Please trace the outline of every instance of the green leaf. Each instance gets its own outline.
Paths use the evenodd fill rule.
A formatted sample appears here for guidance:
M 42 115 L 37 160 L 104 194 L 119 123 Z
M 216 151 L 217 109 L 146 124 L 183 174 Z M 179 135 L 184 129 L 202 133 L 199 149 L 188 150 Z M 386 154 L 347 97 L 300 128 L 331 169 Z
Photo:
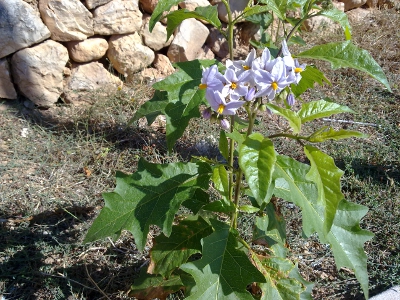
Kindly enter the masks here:
M 281 253 L 275 253 L 276 248 L 280 250 L 281 246 L 275 245 L 270 248 L 272 253 L 268 256 L 255 255 L 252 251 L 252 258 L 258 269 L 262 272 L 266 279 L 266 282 L 259 284 L 262 292 L 262 295 L 260 299 L 265 300 L 275 299 L 280 300 L 291 300 L 300 299 L 300 295 L 305 289 L 302 283 L 291 277 L 291 273 L 295 266 L 290 260 L 280 256 Z
M 165 112 L 165 107 L 167 106 L 168 102 L 167 92 L 163 91 L 160 91 L 156 90 L 152 98 L 146 102 L 138 109 L 133 118 L 129 121 L 128 125 L 132 124 L 134 122 L 143 117 L 146 117 L 148 125 L 152 124 L 158 115 L 164 114 Z
M 259 243 L 264 243 L 270 246 L 274 245 L 277 243 L 284 245 L 286 242 L 286 224 L 285 220 L 282 215 L 278 214 L 273 203 L 271 202 L 267 204 L 267 205 L 264 211 L 266 214 L 256 217 L 254 224 L 253 241 L 257 241 Z
M 260 209 L 260 208 L 252 206 L 253 205 L 243 205 L 239 207 L 238 206 L 238 210 L 242 212 L 249 213 L 255 213 L 259 211 Z
M 272 176 L 276 159 L 275 149 L 273 144 L 270 140 L 259 133 L 254 133 L 249 136 L 246 139 L 239 147 L 239 164 L 241 169 L 245 175 L 246 180 L 255 199 L 260 206 L 264 202 L 268 202 L 272 194 L 272 190 L 270 188 L 272 180 Z
M 325 83 L 331 85 L 330 81 L 326 78 L 322 72 L 318 70 L 315 66 L 309 65 L 301 72 L 301 79 L 299 83 L 297 85 L 293 84 L 291 86 L 291 90 L 296 97 L 300 96 L 302 94 L 308 89 L 310 89 L 314 88 L 315 83 L 317 83 L 322 86 Z
M 276 14 L 279 19 L 284 20 L 285 20 L 286 9 L 287 5 L 287 0 L 260 0 L 259 3 L 264 4 L 265 4 L 268 11 L 272 11 L 271 10 Z
M 183 2 L 180 0 L 165 0 L 161 1 L 158 1 L 158 2 L 151 16 L 151 18 L 149 22 L 149 29 L 151 33 L 156 23 L 161 19 L 164 12 L 168 12 L 172 6 L 177 5 L 181 2 Z
M 209 67 L 217 62 L 214 60 L 195 60 L 193 61 L 176 63 L 176 66 L 179 70 L 165 79 L 152 85 L 155 89 L 167 91 L 168 95 L 168 104 L 165 108 L 166 119 L 167 121 L 166 130 L 167 144 L 169 151 L 171 151 L 176 142 L 183 134 L 191 118 L 198 117 L 200 116 L 199 107 L 205 100 L 205 91 L 198 88 L 202 77 L 202 67 Z
M 218 201 L 214 201 L 202 207 L 203 211 L 204 210 L 215 212 L 219 212 L 229 214 L 235 211 L 236 210 L 235 206 L 232 202 L 225 200 L 216 200 Z
M 209 23 L 213 26 L 217 28 L 221 27 L 221 23 L 218 17 L 218 13 L 217 6 L 213 6 L 209 5 L 211 6 L 196 7 L 194 11 L 190 11 L 186 9 L 180 9 L 172 12 L 167 15 L 167 41 L 175 30 L 183 20 L 190 18 L 194 18 L 205 21 Z
M 225 159 L 227 161 L 228 161 L 229 155 L 229 149 L 227 136 L 225 131 L 223 130 L 221 130 L 220 133 L 219 145 L 219 149 L 221 154 Z
M 84 242 L 94 241 L 110 236 L 114 237 L 119 235 L 123 229 L 132 233 L 139 251 L 142 251 L 146 243 L 150 225 L 156 225 L 160 227 L 163 233 L 167 236 L 171 235 L 172 226 L 175 216 L 180 206 L 185 200 L 190 199 L 198 188 L 208 189 L 211 168 L 205 163 L 186 163 L 152 164 L 140 159 L 138 165 L 138 169 L 132 176 L 117 171 L 117 185 L 114 192 L 104 194 L 105 205 L 89 230 Z
M 188 208 L 195 214 L 197 214 L 200 209 L 205 205 L 209 203 L 209 194 L 201 189 L 199 188 L 194 191 L 194 192 L 191 198 L 186 200 L 182 203 L 182 205 Z
M 380 82 L 391 92 L 389 84 L 386 77 L 381 68 L 378 64 L 367 51 L 357 47 L 349 41 L 344 42 L 337 42 L 316 46 L 295 56 L 299 57 L 323 60 L 330 62 L 333 69 L 344 68 L 349 67 L 365 72 Z
M 306 145 L 304 151 L 311 164 L 310 171 L 306 174 L 306 179 L 312 181 L 316 184 L 318 191 L 318 201 L 323 204 L 325 209 L 324 214 L 324 231 L 326 235 L 332 226 L 338 204 L 344 197 L 341 191 L 340 177 L 345 173 L 336 166 L 332 158 L 318 149 L 312 146 Z
M 306 281 L 301 275 L 298 268 L 297 263 L 295 267 L 296 268 L 293 268 L 289 274 L 290 278 L 292 278 L 296 280 L 302 284 L 306 289 L 300 294 L 300 300 L 312 300 L 312 290 L 314 286 L 315 285 L 311 282 Z
M 165 279 L 159 275 L 155 275 L 147 274 L 144 269 L 142 269 L 139 278 L 135 279 L 133 284 L 129 293 L 129 297 L 136 297 L 136 299 L 166 299 L 167 296 L 183 288 L 183 284 L 180 276 L 172 275 L 169 279 Z
M 322 100 L 308 102 L 302 104 L 302 108 L 298 111 L 298 115 L 301 119 L 302 124 L 319 118 L 328 117 L 334 114 L 343 113 L 354 113 L 354 111 L 347 106 L 342 105 L 329 101 L 324 100 L 320 99 Z M 330 98 L 325 98 L 328 99 Z
M 231 299 L 244 300 L 253 300 L 252 296 L 246 289 L 247 285 L 256 282 L 265 282 L 265 278 L 250 261 L 246 254 L 240 247 L 235 236 L 230 230 L 229 225 L 216 220 L 210 220 L 215 230 L 211 235 L 202 240 L 203 252 L 202 250 L 203 257 L 199 260 L 181 265 L 182 270 L 192 275 L 196 281 L 196 285 L 191 292 L 187 300 Z
M 265 105 L 274 113 L 283 117 L 290 122 L 289 123 L 289 124 L 293 131 L 293 133 L 299 133 L 301 130 L 301 122 L 302 124 L 300 117 L 293 111 L 289 109 L 283 108 L 269 103 Z
M 336 140 L 337 140 L 354 137 L 359 138 L 365 138 L 369 136 L 365 134 L 357 131 L 341 129 L 337 131 L 336 131 L 331 127 L 329 127 L 325 126 L 312 134 L 308 137 L 308 141 L 314 143 L 316 143 L 323 142 L 329 139 Z
M 336 8 L 333 8 L 328 10 L 323 10 L 317 15 L 321 15 L 329 18 L 334 21 L 339 23 L 343 29 L 344 31 L 346 40 L 350 40 L 351 38 L 351 27 L 346 13 Z
M 259 14 L 261 14 L 269 11 L 269 9 L 267 6 L 253 5 L 255 6 L 247 7 L 245 8 L 241 17 L 245 18 L 247 21 L 249 17 L 252 16 Z
M 243 134 L 236 130 L 232 130 L 234 131 L 230 133 L 226 133 L 226 136 L 231 139 L 232 139 L 238 143 L 239 145 L 245 141 L 245 134 Z
M 229 190 L 228 175 L 227 171 L 224 166 L 220 165 L 218 167 L 213 168 L 213 173 L 212 180 L 214 184 L 214 188 L 220 193 L 224 200 L 228 201 L 229 197 Z
M 149 273 L 154 274 L 161 274 L 163 277 L 168 278 L 174 270 L 182 264 L 186 262 L 191 255 L 201 252 L 201 239 L 209 235 L 213 232 L 211 225 L 206 222 L 203 218 L 199 217 L 196 219 L 188 219 L 181 221 L 179 225 L 173 226 L 171 235 L 168 237 L 162 234 L 156 237 L 153 241 L 153 247 L 150 252 L 150 257 L 151 261 L 148 270 Z
M 364 217 L 368 210 L 365 206 L 352 203 L 343 200 L 339 203 L 330 232 L 326 234 L 324 229 L 325 209 L 318 200 L 318 191 L 316 185 L 312 182 L 306 179 L 306 177 L 310 170 L 310 166 L 306 165 L 286 156 L 278 156 L 274 174 L 275 182 L 275 187 L 274 194 L 278 197 L 294 203 L 302 208 L 303 222 L 303 231 L 308 237 L 316 231 L 322 243 L 330 243 L 337 268 L 346 267 L 354 271 L 356 277 L 360 283 L 364 293 L 368 298 L 368 286 L 367 257 L 363 249 L 363 244 L 372 238 L 373 234 L 366 230 L 362 230 L 359 225 L 360 220 Z

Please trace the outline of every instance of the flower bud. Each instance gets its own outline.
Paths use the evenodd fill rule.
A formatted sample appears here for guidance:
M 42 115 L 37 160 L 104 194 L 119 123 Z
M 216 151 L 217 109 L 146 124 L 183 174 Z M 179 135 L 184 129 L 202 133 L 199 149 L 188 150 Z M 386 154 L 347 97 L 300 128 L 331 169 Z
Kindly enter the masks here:
M 295 103 L 295 98 L 293 94 L 291 93 L 290 92 L 287 96 L 286 100 L 288 105 L 291 106 L 293 106 Z
M 266 112 L 267 108 L 265 104 L 261 104 L 259 107 L 259 110 L 264 112 L 265 110 Z
M 253 87 L 249 89 L 247 95 L 246 93 L 245 100 L 248 101 L 252 101 L 254 98 L 256 90 L 255 87 Z
M 230 128 L 230 124 L 228 120 L 226 119 L 222 119 L 220 122 L 220 124 L 221 128 L 225 130 L 229 130 Z
M 211 109 L 209 108 L 208 108 L 202 111 L 202 117 L 207 120 L 211 119 L 212 113 Z

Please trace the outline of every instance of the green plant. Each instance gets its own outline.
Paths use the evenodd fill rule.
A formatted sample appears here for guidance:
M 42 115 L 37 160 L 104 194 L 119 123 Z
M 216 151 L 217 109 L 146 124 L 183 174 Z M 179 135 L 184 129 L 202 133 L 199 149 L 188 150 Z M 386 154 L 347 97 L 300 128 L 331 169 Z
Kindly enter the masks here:
M 168 150 L 172 151 L 175 142 L 181 137 L 192 118 L 200 117 L 199 106 L 212 106 L 202 111 L 203 117 L 221 123 L 219 149 L 223 160 L 195 157 L 189 162 L 154 164 L 141 159 L 136 172 L 132 176 L 118 171 L 116 191 L 103 194 L 106 204 L 86 236 L 86 242 L 106 237 L 117 238 L 124 229 L 132 233 L 139 251 L 145 249 L 151 225 L 157 225 L 163 233 L 154 238 L 150 254 L 151 262 L 147 271 L 143 271 L 130 292 L 138 298 L 162 298 L 183 288 L 188 299 L 311 299 L 312 284 L 301 278 L 296 264 L 287 258 L 285 222 L 275 204 L 275 196 L 293 203 L 302 209 L 304 236 L 316 233 L 322 242 L 330 245 L 338 268 L 345 267 L 354 271 L 366 298 L 368 294 L 367 258 L 363 249 L 364 243 L 372 238 L 373 234 L 360 228 L 359 222 L 367 212 L 367 207 L 346 201 L 341 191 L 340 179 L 343 174 L 331 157 L 314 146 L 323 141 L 365 136 L 356 131 L 323 127 L 310 134 L 301 134 L 303 127 L 309 122 L 338 113 L 353 113 L 349 107 L 337 104 L 328 98 L 302 103 L 301 108 L 295 112 L 292 105 L 308 88 L 330 82 L 315 66 L 299 64 L 289 51 L 287 44 L 300 40 L 295 34 L 305 20 L 316 15 L 324 15 L 340 23 L 344 29 L 346 41 L 317 46 L 296 55 L 296 58 L 320 59 L 330 62 L 333 68 L 350 67 L 367 73 L 391 90 L 381 69 L 368 52 L 357 47 L 350 41 L 351 35 L 346 15 L 331 7 L 330 3 L 323 3 L 321 9 L 314 0 L 302 1 L 260 1 L 255 5 L 251 0 L 243 13 L 233 19 L 228 0 L 222 0 L 228 11 L 229 22 L 226 30 L 221 26 L 215 7 L 199 7 L 193 12 L 179 10 L 167 14 L 167 27 L 169 36 L 185 18 L 203 19 L 221 31 L 229 43 L 230 59 L 225 66 L 213 60 L 198 60 L 176 64 L 179 71 L 153 86 L 156 90 L 152 99 L 140 107 L 133 120 L 143 117 L 151 124 L 159 114 L 165 114 L 167 119 L 166 132 Z M 245 60 L 233 61 L 233 27 L 240 19 L 265 20 L 272 11 L 281 25 L 291 23 L 292 29 L 284 34 L 279 49 L 272 40 L 265 39 L 261 47 L 268 43 L 260 58 L 253 49 Z M 288 126 L 284 131 L 265 135 L 255 131 L 257 114 L 267 110 L 287 120 Z M 280 138 L 294 139 L 302 147 L 310 165 L 279 154 L 273 141 Z M 242 214 L 251 214 L 254 218 L 254 230 L 251 240 L 245 240 L 238 232 L 238 217 Z M 181 1 L 159 1 L 150 21 L 150 29 L 161 18 L 162 13 Z M 300 9 L 300 18 L 286 17 L 288 10 Z M 192 212 L 176 216 L 181 206 Z M 209 192 L 217 192 L 217 199 L 211 200 Z M 261 244 L 265 247 L 261 251 L 256 244 Z M 263 21 L 262 26 L 269 26 L 268 22 Z M 311 9 L 320 9 L 316 14 Z

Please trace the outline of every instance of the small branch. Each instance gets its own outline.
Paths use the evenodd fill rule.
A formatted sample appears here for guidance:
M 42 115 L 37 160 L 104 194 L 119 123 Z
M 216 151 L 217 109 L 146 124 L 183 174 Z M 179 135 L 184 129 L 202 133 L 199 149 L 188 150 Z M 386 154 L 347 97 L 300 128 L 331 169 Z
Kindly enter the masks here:
M 352 124 L 366 126 L 381 127 L 381 125 L 376 124 L 372 123 L 368 123 L 352 121 L 336 119 L 324 118 L 322 118 L 322 121 L 329 122 L 336 122 L 341 123 Z
M 80 285 L 85 288 L 88 289 L 95 291 L 99 291 L 98 290 L 91 287 L 85 285 L 75 280 L 69 278 L 63 275 L 57 275 L 49 274 L 44 272 L 40 272 L 41 275 L 46 276 L 57 278 L 65 279 L 76 284 Z

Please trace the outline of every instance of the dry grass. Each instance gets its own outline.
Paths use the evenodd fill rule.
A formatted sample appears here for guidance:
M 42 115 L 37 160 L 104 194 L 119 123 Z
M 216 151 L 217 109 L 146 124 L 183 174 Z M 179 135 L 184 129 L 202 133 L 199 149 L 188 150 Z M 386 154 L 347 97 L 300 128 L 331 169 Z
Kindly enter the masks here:
M 177 144 L 175 153 L 167 155 L 163 128 L 142 126 L 139 122 L 127 127 L 127 123 L 141 103 L 150 97 L 152 90 L 145 84 L 136 83 L 119 91 L 114 91 L 106 98 L 100 98 L 91 108 L 72 108 L 61 105 L 48 111 L 33 110 L 23 106 L 23 100 L 14 102 L 4 101 L 0 103 L 0 291 L 6 299 L 125 299 L 127 290 L 140 269 L 147 264 L 147 251 L 139 254 L 129 234 L 123 235 L 117 242 L 103 241 L 86 245 L 81 244 L 84 235 L 103 204 L 101 193 L 113 190 L 115 171 L 133 172 L 140 157 L 156 162 L 170 162 L 186 159 L 193 153 L 214 156 L 219 154 L 217 148 L 208 146 L 218 135 L 218 128 L 203 121 L 192 122 L 187 132 Z M 376 237 L 365 246 L 369 261 L 371 296 L 400 282 L 400 198 L 399 194 L 400 120 L 399 100 L 400 62 L 400 32 L 394 28 L 400 28 L 400 15 L 395 9 L 374 13 L 370 21 L 353 27 L 353 36 L 356 44 L 369 51 L 383 68 L 393 89 L 393 94 L 386 92 L 382 86 L 359 72 L 348 70 L 330 71 L 326 64 L 318 64 L 332 83 L 333 87 L 321 87 L 306 96 L 315 100 L 326 94 L 340 103 L 348 105 L 360 114 L 352 116 L 338 116 L 348 121 L 371 123 L 377 126 L 362 126 L 350 123 L 331 123 L 336 126 L 359 130 L 371 134 L 369 139 L 327 143 L 324 148 L 345 172 L 343 183 L 344 193 L 349 200 L 366 205 L 371 209 L 361 225 L 375 233 Z M 299 211 L 282 203 L 282 211 L 289 217 L 288 228 L 289 244 L 305 278 L 315 282 L 314 299 L 362 299 L 358 283 L 349 271 L 335 269 L 330 250 L 313 236 L 307 240 L 298 240 L 301 235 Z M 279 152 L 300 153 L 295 145 L 282 142 L 279 146 Z M 310 44 L 320 42 L 321 36 L 310 34 L 305 37 Z M 262 123 L 274 125 L 271 117 L 261 116 Z M 321 38 L 327 42 L 342 38 L 334 35 Z M 242 227 L 246 228 L 248 220 L 242 219 Z

